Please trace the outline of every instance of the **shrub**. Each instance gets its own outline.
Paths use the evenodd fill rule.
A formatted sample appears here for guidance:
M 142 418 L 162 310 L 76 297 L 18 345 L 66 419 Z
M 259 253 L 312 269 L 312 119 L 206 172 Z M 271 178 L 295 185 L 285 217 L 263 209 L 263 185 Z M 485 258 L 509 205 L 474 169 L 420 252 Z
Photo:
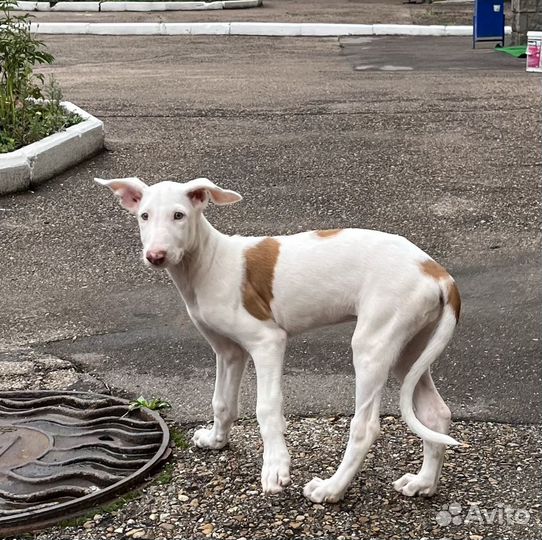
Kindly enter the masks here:
M 37 66 L 52 63 L 54 58 L 46 49 L 45 45 L 30 33 L 31 16 L 27 14 L 15 15 L 12 12 L 16 4 L 15 0 L 0 0 L 0 153 L 12 151 L 79 122 L 81 118 L 77 115 L 66 111 L 60 104 L 62 95 L 57 83 L 52 78 L 45 84 L 44 75 L 33 72 Z

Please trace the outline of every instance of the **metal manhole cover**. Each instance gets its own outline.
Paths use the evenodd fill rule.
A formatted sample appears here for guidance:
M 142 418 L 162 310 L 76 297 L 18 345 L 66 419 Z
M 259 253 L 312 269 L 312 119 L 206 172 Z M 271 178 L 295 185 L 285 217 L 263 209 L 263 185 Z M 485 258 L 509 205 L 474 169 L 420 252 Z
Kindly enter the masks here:
M 53 523 L 113 497 L 144 478 L 159 463 L 169 456 L 169 432 L 165 423 L 157 413 L 148 410 L 134 411 L 127 415 L 129 402 L 121 399 L 99 394 L 68 392 L 45 392 L 0 392 L 0 536 L 31 530 Z

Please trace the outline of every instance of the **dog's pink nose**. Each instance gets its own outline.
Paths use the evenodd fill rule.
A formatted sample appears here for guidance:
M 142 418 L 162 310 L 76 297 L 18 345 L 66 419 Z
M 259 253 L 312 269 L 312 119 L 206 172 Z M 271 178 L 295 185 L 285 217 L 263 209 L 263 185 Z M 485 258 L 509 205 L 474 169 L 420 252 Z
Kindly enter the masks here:
M 163 250 L 158 250 L 154 251 L 148 251 L 146 255 L 146 259 L 152 264 L 158 266 L 162 265 L 165 262 L 167 253 Z

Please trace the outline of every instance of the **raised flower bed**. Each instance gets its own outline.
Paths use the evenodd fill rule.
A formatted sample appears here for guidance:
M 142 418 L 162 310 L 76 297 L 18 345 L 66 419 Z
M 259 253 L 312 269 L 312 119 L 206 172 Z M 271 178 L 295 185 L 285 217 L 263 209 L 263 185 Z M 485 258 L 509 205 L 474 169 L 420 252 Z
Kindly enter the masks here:
M 0 153 L 0 195 L 27 189 L 60 173 L 97 153 L 104 147 L 104 127 L 102 122 L 70 102 L 62 101 L 61 105 L 66 111 L 77 114 L 82 120 L 64 130 L 48 136 L 38 141 L 11 152 Z
M 104 138 L 103 123 L 71 103 L 62 101 L 62 92 L 53 77 L 45 84 L 43 75 L 34 71 L 37 66 L 53 63 L 53 57 L 31 32 L 30 15 L 14 15 L 15 4 L 14 0 L 0 0 L 0 194 L 26 189 L 59 173 L 97 152 L 103 147 Z

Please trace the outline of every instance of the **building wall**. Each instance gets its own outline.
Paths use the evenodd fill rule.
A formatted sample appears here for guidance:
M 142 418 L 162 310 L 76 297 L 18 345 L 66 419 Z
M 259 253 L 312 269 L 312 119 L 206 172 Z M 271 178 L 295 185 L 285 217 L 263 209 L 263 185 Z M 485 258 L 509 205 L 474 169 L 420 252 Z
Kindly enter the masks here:
M 527 44 L 527 31 L 542 31 L 542 0 L 512 0 L 512 45 Z

